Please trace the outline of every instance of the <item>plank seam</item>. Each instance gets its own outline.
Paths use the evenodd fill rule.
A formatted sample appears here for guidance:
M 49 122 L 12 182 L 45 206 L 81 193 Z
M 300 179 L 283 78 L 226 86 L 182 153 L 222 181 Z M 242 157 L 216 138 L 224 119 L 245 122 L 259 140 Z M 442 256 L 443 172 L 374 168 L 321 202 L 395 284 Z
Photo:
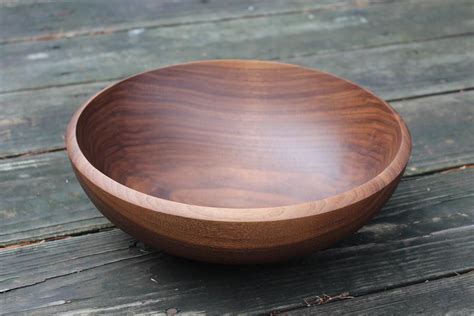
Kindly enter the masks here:
M 96 228 L 75 233 L 71 233 L 67 234 L 54 236 L 46 238 L 34 239 L 26 240 L 19 242 L 10 244 L 0 245 L 0 252 L 2 251 L 25 247 L 34 246 L 47 242 L 62 240 L 70 238 L 79 237 L 102 232 L 111 231 L 117 228 L 111 224 L 107 226 Z
M 61 151 L 66 150 L 66 147 L 62 146 L 63 147 L 56 147 L 43 149 L 31 151 L 28 151 L 20 153 L 2 156 L 0 156 L 0 160 L 3 160 L 13 158 L 25 157 L 32 156 L 49 153 L 52 153 Z
M 351 298 L 343 298 L 346 299 L 358 298 L 370 295 L 377 294 L 395 289 L 399 289 L 422 284 L 428 282 L 437 281 L 450 278 L 459 276 L 470 273 L 474 273 L 474 266 L 456 271 L 440 275 L 427 278 L 423 280 L 417 281 L 413 281 L 400 283 L 396 285 L 386 286 L 379 289 L 375 289 L 371 291 L 362 292 L 359 294 L 345 293 L 339 294 L 341 295 L 345 294 L 350 295 Z M 316 306 L 334 303 L 342 300 L 330 300 L 326 303 L 317 304 L 308 304 L 312 298 L 314 298 L 317 296 L 314 296 L 303 299 L 303 302 L 285 307 L 271 310 L 267 313 L 272 316 L 277 315 L 288 312 L 308 308 L 314 308 L 316 313 Z M 325 293 L 320 296 L 326 295 Z
M 74 271 L 62 274 L 49 277 L 46 277 L 43 279 L 30 284 L 24 285 L 9 289 L 0 289 L 1 294 L 29 287 L 36 285 L 41 284 L 50 280 L 78 273 L 98 268 L 112 264 L 128 260 L 142 257 L 155 254 L 160 254 L 159 250 L 158 252 L 152 252 L 139 254 L 137 255 L 110 261 L 96 266 L 84 268 L 82 269 L 78 269 Z
M 474 168 L 474 163 L 467 163 L 469 164 L 464 164 L 449 166 L 450 167 L 439 168 L 414 174 L 406 175 L 403 176 L 403 179 L 414 178 L 422 177 L 431 175 L 436 174 L 441 174 L 450 173 L 450 172 L 462 170 Z
M 459 89 L 447 90 L 439 92 L 427 93 L 427 94 L 408 96 L 409 97 L 394 98 L 386 101 L 391 102 L 396 102 L 412 100 L 424 98 L 429 97 L 445 95 L 460 93 L 465 92 L 473 91 L 474 87 L 466 87 L 468 88 Z

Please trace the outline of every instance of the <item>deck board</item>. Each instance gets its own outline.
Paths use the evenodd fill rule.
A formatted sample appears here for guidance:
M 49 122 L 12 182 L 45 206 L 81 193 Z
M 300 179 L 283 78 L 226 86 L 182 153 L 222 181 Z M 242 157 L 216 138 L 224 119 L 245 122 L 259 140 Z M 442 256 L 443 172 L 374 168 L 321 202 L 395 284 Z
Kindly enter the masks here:
M 379 215 L 355 235 L 336 246 L 298 261 L 281 265 L 237 267 L 202 264 L 177 258 L 146 248 L 133 246 L 133 240 L 117 229 L 108 231 L 1 251 L 0 258 L 5 264 L 1 272 L 0 288 L 5 292 L 0 299 L 6 311 L 36 312 L 49 314 L 55 312 L 137 312 L 164 311 L 168 308 L 176 308 L 182 311 L 231 312 L 267 312 L 289 306 L 293 308 L 301 308 L 304 298 L 323 294 L 336 295 L 346 291 L 355 296 L 361 296 L 386 289 L 425 281 L 468 271 L 474 268 L 474 170 L 467 169 L 404 180 L 392 199 Z
M 401 44 L 369 49 L 363 49 L 319 56 L 312 56 L 290 59 L 288 61 L 328 71 L 344 77 L 370 89 L 378 95 L 387 100 L 410 98 L 465 89 L 474 88 L 474 76 L 472 75 L 474 68 L 474 36 L 463 36 L 423 42 L 399 45 Z
M 470 164 L 474 163 L 474 116 L 474 91 L 469 91 L 409 100 L 400 102 L 391 102 L 392 106 L 399 112 L 409 127 L 413 140 L 412 152 L 406 173 L 406 175 L 414 175 L 425 172 L 431 172 L 455 166 Z
M 8 159 L 0 162 L 0 213 L 2 220 L 0 224 L 0 245 L 5 245 L 43 239 L 94 230 L 111 226 L 110 222 L 99 213 L 89 200 L 75 178 L 65 152 L 59 152 L 16 159 Z
M 0 45 L 2 75 L 0 79 L 0 92 L 7 92 L 97 81 L 116 80 L 149 69 L 192 60 L 222 58 L 242 58 L 287 60 L 293 57 L 332 53 L 337 51 L 413 42 L 472 33 L 470 1 L 460 2 L 457 6 L 441 0 L 427 3 L 423 2 L 398 2 L 368 6 L 354 9 L 331 10 L 322 12 L 317 11 L 308 19 L 308 14 L 296 13 L 287 15 L 265 16 L 255 18 L 148 29 L 139 34 L 124 32 L 119 32 L 97 36 L 86 36 L 60 40 L 24 42 Z M 421 57 L 427 64 L 441 54 L 446 65 L 442 70 L 446 72 L 444 80 L 458 82 L 464 78 L 452 78 L 452 72 L 461 73 L 466 69 L 466 56 L 472 56 L 472 45 L 466 37 L 452 41 L 441 41 L 434 44 L 418 45 L 413 48 L 396 47 L 391 49 L 401 50 L 404 60 L 411 69 L 413 65 L 424 66 L 420 62 Z M 349 69 L 358 64 L 358 60 L 350 59 L 351 53 L 327 61 Z M 326 62 L 314 56 L 300 61 L 304 64 L 326 67 Z M 378 50 L 364 52 L 368 58 Z M 462 57 L 464 69 L 456 67 Z

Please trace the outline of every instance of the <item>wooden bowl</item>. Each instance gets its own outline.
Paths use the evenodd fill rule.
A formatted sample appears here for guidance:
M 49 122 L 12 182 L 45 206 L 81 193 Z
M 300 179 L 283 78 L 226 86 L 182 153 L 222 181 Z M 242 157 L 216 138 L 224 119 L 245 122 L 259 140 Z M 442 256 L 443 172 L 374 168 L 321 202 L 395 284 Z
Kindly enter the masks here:
M 82 106 L 72 118 L 67 133 L 67 150 L 78 179 L 94 204 L 113 223 L 136 238 L 174 255 L 210 262 L 227 263 L 258 263 L 279 261 L 327 247 L 357 230 L 376 213 L 391 195 L 399 181 L 409 158 L 412 143 L 407 128 L 398 114 L 386 103 L 368 91 L 350 82 L 326 73 L 297 66 L 273 62 L 242 60 L 220 60 L 195 62 L 158 69 L 131 77 L 102 90 Z

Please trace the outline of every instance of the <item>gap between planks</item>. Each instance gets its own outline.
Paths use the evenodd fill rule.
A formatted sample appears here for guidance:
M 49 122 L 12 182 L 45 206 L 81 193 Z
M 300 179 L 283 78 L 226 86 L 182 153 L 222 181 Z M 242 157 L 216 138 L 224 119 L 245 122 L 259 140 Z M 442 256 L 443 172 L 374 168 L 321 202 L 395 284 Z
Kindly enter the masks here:
M 296 311 L 303 309 L 312 307 L 315 308 L 316 306 L 335 303 L 343 300 L 350 299 L 359 298 L 392 290 L 405 288 L 426 283 L 428 282 L 437 281 L 450 278 L 455 277 L 474 272 L 474 267 L 470 267 L 459 271 L 451 272 L 446 274 L 433 277 L 427 279 L 423 281 L 415 281 L 396 284 L 398 285 L 387 286 L 382 289 L 378 289 L 359 294 L 353 295 L 350 293 L 342 293 L 338 295 L 328 296 L 330 300 L 327 303 L 316 300 L 314 304 L 309 301 L 318 297 L 319 296 L 313 296 L 305 298 L 302 303 L 291 305 L 286 307 L 274 309 L 269 312 L 269 316 L 281 315 L 279 314 Z M 327 296 L 324 292 L 321 296 Z M 317 309 L 312 311 L 317 312 Z
M 63 240 L 75 237 L 83 236 L 97 233 L 109 231 L 117 228 L 111 224 L 111 225 L 106 227 L 100 228 L 96 228 L 89 230 L 83 231 L 76 233 L 72 233 L 64 235 L 59 236 L 55 236 L 42 239 L 30 240 L 20 241 L 22 242 L 6 245 L 0 245 L 0 251 L 15 249 L 24 247 L 35 246 L 43 243 L 52 241 Z
M 393 98 L 385 101 L 390 102 L 396 102 L 412 100 L 430 97 L 447 95 L 452 94 L 467 92 L 472 91 L 474 90 L 474 87 L 467 87 L 467 88 L 448 90 L 447 90 L 439 92 L 429 93 L 404 97 L 398 98 Z
M 452 166 L 444 168 L 442 168 L 426 171 L 420 173 L 407 175 L 404 175 L 403 178 L 415 178 L 436 174 L 438 173 L 443 174 L 448 173 L 450 172 L 462 170 L 474 168 L 474 163 L 469 163 L 471 164 L 464 164 Z
M 50 153 L 62 151 L 66 150 L 66 147 L 52 147 L 54 148 L 49 148 L 31 151 L 23 152 L 15 154 L 3 156 L 0 156 L 0 160 L 23 157 L 33 156 Z

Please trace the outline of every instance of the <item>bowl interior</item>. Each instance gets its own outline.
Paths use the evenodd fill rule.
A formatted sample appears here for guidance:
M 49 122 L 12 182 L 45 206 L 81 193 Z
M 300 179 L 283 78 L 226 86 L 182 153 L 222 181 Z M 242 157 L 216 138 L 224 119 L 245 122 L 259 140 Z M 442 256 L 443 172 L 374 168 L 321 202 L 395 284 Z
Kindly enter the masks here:
M 288 205 L 318 200 L 352 189 L 370 180 L 384 170 L 394 158 L 401 144 L 401 129 L 394 113 L 384 102 L 358 86 L 330 75 L 292 65 L 253 61 L 212 61 L 178 65 L 139 75 L 121 82 L 102 92 L 89 103 L 79 117 L 76 129 L 76 136 L 80 149 L 91 164 L 107 176 L 128 187 L 156 197 L 194 205 L 233 208 L 256 208 Z

